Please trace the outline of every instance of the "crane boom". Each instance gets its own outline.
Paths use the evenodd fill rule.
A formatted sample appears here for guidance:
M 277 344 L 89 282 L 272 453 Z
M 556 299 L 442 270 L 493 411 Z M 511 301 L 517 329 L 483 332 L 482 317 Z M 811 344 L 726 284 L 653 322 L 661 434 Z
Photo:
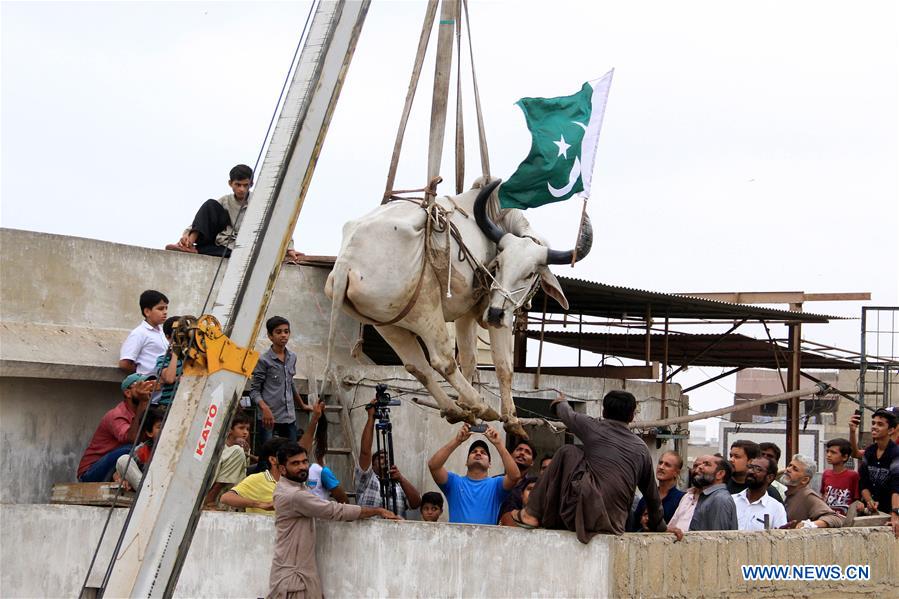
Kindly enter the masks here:
M 233 343 L 242 348 L 252 348 L 263 322 L 284 255 L 298 217 L 371 0 L 322 0 L 317 8 L 261 168 L 257 174 L 255 188 L 212 310 Z M 130 519 L 126 522 L 123 540 L 115 555 L 103 595 L 111 597 L 172 597 L 201 512 L 204 491 L 213 475 L 229 423 L 246 383 L 246 373 L 235 367 L 197 376 L 183 376 Z

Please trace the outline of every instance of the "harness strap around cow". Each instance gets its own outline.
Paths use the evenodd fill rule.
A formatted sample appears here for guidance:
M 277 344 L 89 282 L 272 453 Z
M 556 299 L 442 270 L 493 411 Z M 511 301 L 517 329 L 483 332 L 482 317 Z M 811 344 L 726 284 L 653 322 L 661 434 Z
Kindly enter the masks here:
M 457 227 L 451 220 L 452 213 L 457 210 L 468 219 L 469 215 L 450 198 L 446 198 L 455 206 L 449 211 L 434 200 L 436 187 L 442 179 L 437 176 L 425 188 L 410 190 L 399 190 L 391 194 L 387 202 L 406 201 L 417 204 L 426 212 L 423 256 L 415 290 L 402 310 L 393 318 L 387 321 L 379 321 L 366 315 L 355 307 L 349 298 L 345 298 L 345 302 L 355 311 L 378 326 L 385 326 L 394 324 L 407 316 L 419 298 L 423 284 L 426 266 L 430 265 L 435 274 L 439 273 L 440 268 L 434 264 L 432 257 L 433 238 L 435 234 L 445 233 L 446 238 L 445 251 L 447 255 L 447 296 L 451 297 L 451 283 L 452 259 L 450 255 L 450 237 L 456 240 L 459 249 L 456 260 L 468 262 L 477 277 L 476 295 L 477 299 L 490 288 L 489 280 L 494 280 L 490 274 L 465 244 Z M 402 197 L 397 193 L 425 192 L 423 198 Z
M 355 307 L 351 300 L 347 297 L 344 298 L 345 303 L 349 305 L 352 309 L 369 320 L 375 325 L 382 326 L 392 325 L 401 320 L 409 313 L 417 301 L 421 291 L 424 277 L 424 272 L 426 261 L 423 260 L 415 290 L 406 305 L 396 317 L 388 321 L 382 322 L 367 316 Z
M 392 319 L 382 322 L 365 315 L 354 306 L 349 298 L 345 298 L 345 302 L 359 314 L 378 326 L 392 325 L 406 317 L 414 306 L 420 296 L 426 267 L 430 265 L 433 271 L 439 278 L 441 269 L 433 260 L 433 240 L 435 234 L 444 234 L 446 239 L 444 251 L 447 257 L 446 296 L 452 298 L 451 287 L 452 263 L 450 238 L 455 239 L 458 245 L 457 261 L 468 263 L 476 277 L 474 297 L 476 302 L 485 294 L 491 291 L 496 291 L 512 304 L 512 309 L 515 313 L 531 300 L 538 288 L 538 279 L 529 286 L 509 291 L 503 288 L 486 266 L 482 264 L 466 245 L 458 228 L 451 220 L 453 212 L 459 211 L 466 219 L 471 217 L 450 197 L 445 197 L 454 207 L 448 210 L 436 202 L 436 187 L 443 180 L 439 177 L 435 177 L 423 188 L 408 190 L 395 190 L 385 202 L 404 201 L 416 204 L 426 212 L 423 255 L 422 261 L 415 290 L 403 309 Z M 425 197 L 406 197 L 397 194 L 423 192 Z M 519 300 L 515 299 L 514 294 L 525 292 Z

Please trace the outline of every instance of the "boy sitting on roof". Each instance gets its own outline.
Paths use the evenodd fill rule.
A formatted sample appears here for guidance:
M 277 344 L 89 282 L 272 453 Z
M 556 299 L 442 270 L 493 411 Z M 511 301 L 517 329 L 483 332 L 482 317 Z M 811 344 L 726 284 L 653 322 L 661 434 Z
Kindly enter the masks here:
M 216 200 L 210 199 L 203 203 L 197 212 L 191 225 L 183 233 L 178 243 L 167 245 L 165 249 L 216 256 L 230 257 L 249 201 L 249 190 L 253 183 L 253 171 L 248 165 L 238 164 L 230 170 L 228 184 L 233 192 Z M 291 242 L 285 254 L 285 261 L 295 264 L 302 255 L 294 250 Z

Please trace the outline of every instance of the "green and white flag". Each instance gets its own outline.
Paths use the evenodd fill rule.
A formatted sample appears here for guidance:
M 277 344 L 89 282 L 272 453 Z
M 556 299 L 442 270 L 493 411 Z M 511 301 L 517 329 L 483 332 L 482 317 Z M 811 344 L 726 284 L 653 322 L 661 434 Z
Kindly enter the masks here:
M 532 136 L 531 152 L 514 173 L 499 189 L 500 207 L 526 209 L 568 199 L 578 193 L 585 198 L 589 197 L 596 152 L 605 107 L 614 69 L 599 79 L 584 84 L 579 92 L 569 96 L 552 98 L 522 98 L 517 103 L 521 108 Z

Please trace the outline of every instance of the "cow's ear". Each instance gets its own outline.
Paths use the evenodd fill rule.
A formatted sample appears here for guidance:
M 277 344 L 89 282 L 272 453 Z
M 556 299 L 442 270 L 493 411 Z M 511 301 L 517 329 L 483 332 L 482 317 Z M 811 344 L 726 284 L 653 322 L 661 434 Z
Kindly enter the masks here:
M 547 266 L 539 266 L 538 271 L 541 278 L 541 284 L 543 291 L 557 302 L 566 311 L 570 308 L 567 300 L 556 277 Z

